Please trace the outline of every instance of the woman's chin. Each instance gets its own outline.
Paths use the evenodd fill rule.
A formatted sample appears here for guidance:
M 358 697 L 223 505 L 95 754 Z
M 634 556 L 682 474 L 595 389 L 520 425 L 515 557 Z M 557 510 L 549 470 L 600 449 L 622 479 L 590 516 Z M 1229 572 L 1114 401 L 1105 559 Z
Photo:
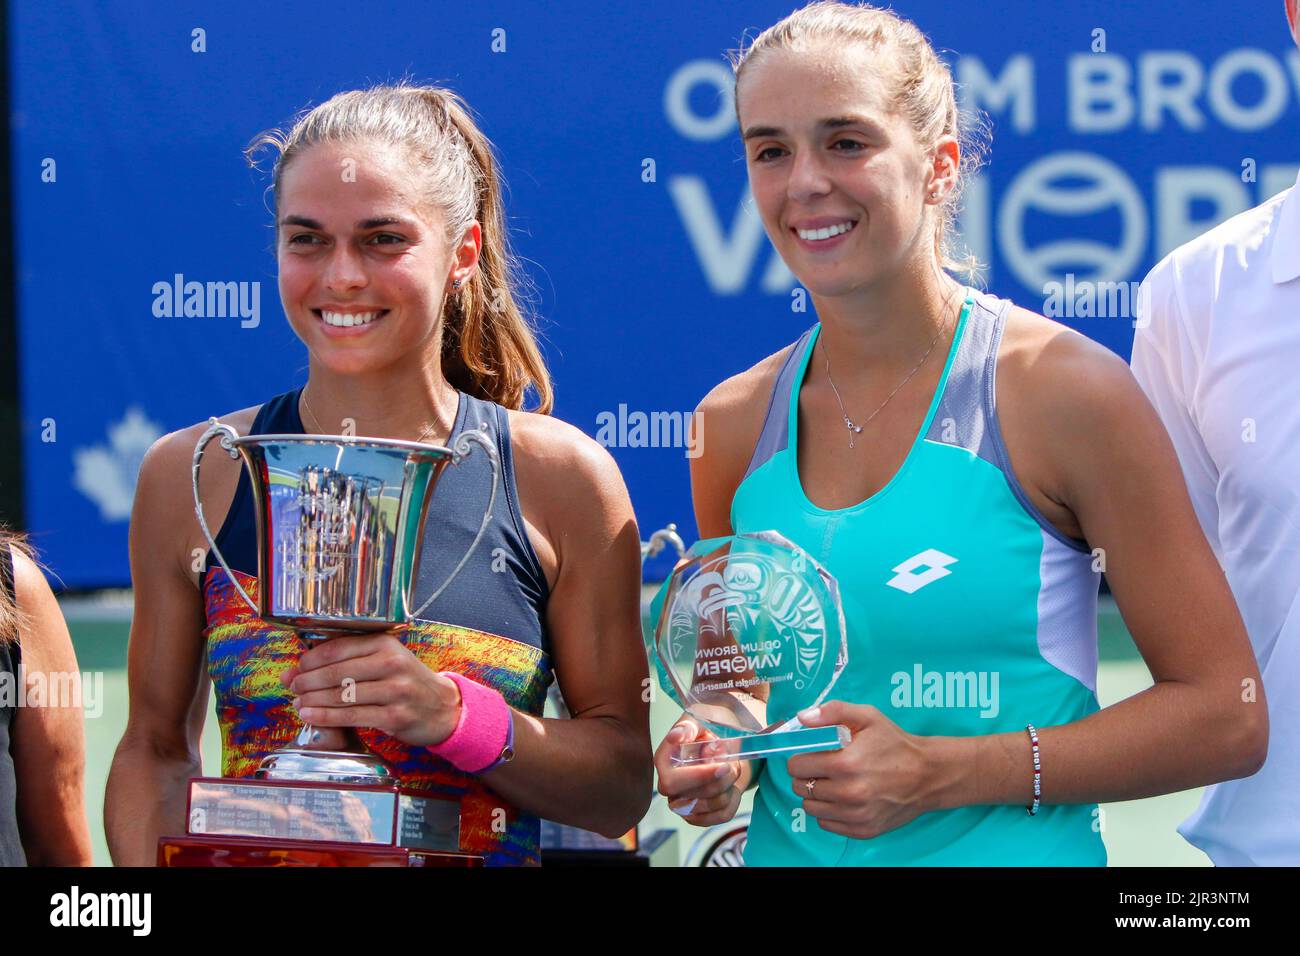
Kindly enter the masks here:
M 367 349 L 341 349 L 331 343 L 309 349 L 315 369 L 337 375 L 356 376 L 380 371 L 391 365 L 391 361 Z
M 806 279 L 799 279 L 800 283 L 811 295 L 823 300 L 837 299 L 854 294 L 870 283 L 871 275 L 859 274 L 861 275 L 817 276 L 810 276 Z

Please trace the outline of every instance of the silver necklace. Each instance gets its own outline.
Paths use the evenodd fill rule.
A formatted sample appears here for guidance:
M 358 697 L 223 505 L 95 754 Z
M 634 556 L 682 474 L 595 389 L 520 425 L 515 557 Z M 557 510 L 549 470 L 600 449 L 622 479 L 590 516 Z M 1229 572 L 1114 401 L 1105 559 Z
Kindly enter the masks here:
M 864 427 L 869 424 L 901 389 L 915 374 L 924 363 L 947 328 L 946 314 L 944 323 L 917 364 L 876 409 L 859 425 L 852 421 L 848 414 L 830 371 L 828 354 L 823 341 L 821 341 L 826 374 L 841 410 L 844 422 L 849 432 L 849 447 L 854 449 L 853 435 L 861 433 Z
M 303 406 L 312 420 L 312 424 L 318 434 L 325 434 L 319 423 L 318 419 L 307 400 L 305 387 L 301 394 Z M 421 443 L 435 430 L 436 422 L 429 424 L 415 441 Z

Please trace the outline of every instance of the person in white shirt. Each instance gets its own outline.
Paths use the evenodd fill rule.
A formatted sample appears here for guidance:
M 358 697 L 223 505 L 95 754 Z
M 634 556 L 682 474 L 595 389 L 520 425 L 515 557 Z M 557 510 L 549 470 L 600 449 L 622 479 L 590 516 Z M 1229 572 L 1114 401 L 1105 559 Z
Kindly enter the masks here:
M 1146 276 L 1131 361 L 1133 373 L 1160 415 L 1176 447 L 1196 514 L 1227 576 L 1255 650 L 1268 699 L 1244 679 L 1242 695 L 1269 707 L 1271 738 L 1265 765 L 1254 775 L 1209 786 L 1196 812 L 1179 827 L 1179 833 L 1219 865 L 1300 865 L 1300 184 L 1229 220 L 1169 254 Z M 1300 44 L 1297 0 L 1285 0 L 1293 35 Z

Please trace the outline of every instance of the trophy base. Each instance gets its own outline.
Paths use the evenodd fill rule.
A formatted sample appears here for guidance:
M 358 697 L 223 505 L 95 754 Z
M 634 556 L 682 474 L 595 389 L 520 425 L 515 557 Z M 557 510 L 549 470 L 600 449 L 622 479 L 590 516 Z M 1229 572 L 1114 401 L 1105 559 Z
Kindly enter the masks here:
M 190 781 L 185 835 L 163 837 L 159 847 L 160 866 L 167 847 L 167 865 L 275 866 L 282 865 L 438 865 L 430 860 L 464 856 L 460 842 L 460 802 L 394 786 L 342 785 L 336 782 L 234 778 L 195 778 Z
M 772 756 L 788 756 L 798 753 L 837 750 L 847 745 L 852 737 L 848 729 L 840 724 L 821 727 L 801 728 L 735 737 L 692 742 L 680 745 L 672 756 L 673 763 L 677 765 L 756 759 Z
M 361 750 L 352 751 L 315 750 L 304 748 L 286 748 L 270 754 L 263 759 L 254 775 L 256 779 L 284 781 L 305 781 L 370 786 L 396 785 L 397 778 L 392 769 L 379 757 Z
M 164 867 L 478 867 L 484 864 L 483 857 L 470 853 L 433 851 L 391 846 L 369 846 L 303 841 L 274 842 L 258 838 L 182 836 L 160 838 L 156 865 Z

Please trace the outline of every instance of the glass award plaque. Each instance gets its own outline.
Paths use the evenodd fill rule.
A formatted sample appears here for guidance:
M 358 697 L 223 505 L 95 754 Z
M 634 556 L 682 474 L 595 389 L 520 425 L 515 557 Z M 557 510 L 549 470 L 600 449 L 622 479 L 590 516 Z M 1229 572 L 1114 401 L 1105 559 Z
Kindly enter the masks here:
M 719 739 L 682 743 L 672 758 L 680 764 L 753 758 L 838 749 L 849 742 L 849 730 L 843 726 L 804 727 L 796 714 L 824 702 L 847 662 L 846 628 L 836 580 L 809 555 L 773 530 L 698 541 L 677 564 L 652 601 L 644 640 L 662 690 Z

